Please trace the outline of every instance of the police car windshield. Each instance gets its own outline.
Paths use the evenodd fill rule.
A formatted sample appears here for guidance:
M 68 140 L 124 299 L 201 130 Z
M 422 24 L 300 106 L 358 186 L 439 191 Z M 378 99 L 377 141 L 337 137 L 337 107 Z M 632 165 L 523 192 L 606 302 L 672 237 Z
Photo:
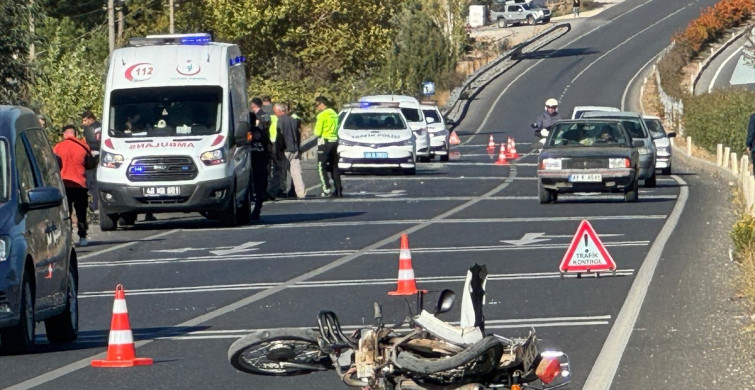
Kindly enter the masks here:
M 439 116 L 437 111 L 433 109 L 424 109 L 423 112 L 426 118 L 433 118 L 434 122 L 436 123 L 440 123 L 440 116 Z
M 421 120 L 421 114 L 419 109 L 409 108 L 404 108 L 406 107 L 402 108 L 401 109 L 401 110 L 407 121 L 412 122 L 420 122 Z
M 6 139 L 0 139 L 0 203 L 4 203 L 8 202 L 9 197 L 10 179 L 10 159 L 8 151 L 8 144 Z
M 401 130 L 407 128 L 402 116 L 396 112 L 355 112 L 347 116 L 343 128 L 347 130 Z
M 207 135 L 220 132 L 221 124 L 222 88 L 215 86 L 189 86 L 191 87 L 155 88 L 143 88 L 113 91 L 111 97 L 110 113 L 108 127 L 110 136 L 115 137 L 169 137 L 187 135 Z

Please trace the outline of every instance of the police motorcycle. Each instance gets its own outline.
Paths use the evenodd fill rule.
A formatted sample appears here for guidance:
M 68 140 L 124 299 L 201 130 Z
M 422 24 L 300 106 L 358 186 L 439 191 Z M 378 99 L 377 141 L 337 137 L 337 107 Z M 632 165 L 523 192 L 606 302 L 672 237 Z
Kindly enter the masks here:
M 402 327 L 405 323 L 388 326 L 383 323 L 381 306 L 375 302 L 374 309 L 375 325 L 360 328 L 350 335 L 344 334 L 335 313 L 325 310 L 319 312 L 317 329 L 292 328 L 256 330 L 233 343 L 228 351 L 228 360 L 238 370 L 256 375 L 289 376 L 333 369 L 346 386 L 370 390 L 466 390 L 496 388 L 518 390 L 524 387 L 535 389 L 555 389 L 566 385 L 571 381 L 569 357 L 561 351 L 538 351 L 536 334 L 532 328 L 526 338 L 509 338 L 485 332 L 482 311 L 487 268 L 476 264 L 468 270 L 462 298 L 461 319 L 459 326 L 440 320 L 436 315 L 447 312 L 454 306 L 455 294 L 450 290 L 443 290 L 432 314 L 422 309 L 422 292 L 417 293 L 417 310 L 408 319 L 408 327 Z

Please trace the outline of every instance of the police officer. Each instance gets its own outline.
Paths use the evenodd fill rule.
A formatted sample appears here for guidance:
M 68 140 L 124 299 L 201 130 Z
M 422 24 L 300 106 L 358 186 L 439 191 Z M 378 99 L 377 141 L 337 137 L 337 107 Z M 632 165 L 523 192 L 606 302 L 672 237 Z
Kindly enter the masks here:
M 260 219 L 260 215 L 263 202 L 266 200 L 267 194 L 268 172 L 268 164 L 270 157 L 271 144 L 268 131 L 264 130 L 260 127 L 260 121 L 254 112 L 250 112 L 250 122 L 252 125 L 251 131 L 252 135 L 251 148 L 252 182 L 252 193 L 254 196 L 254 206 L 251 216 L 251 220 L 256 221 Z M 264 116 L 264 112 L 252 103 L 251 107 Z
M 318 96 L 315 100 L 316 109 L 318 112 L 314 129 L 314 134 L 318 139 L 318 170 L 322 188 L 322 197 L 342 197 L 342 192 L 340 173 L 338 167 L 338 156 L 337 152 L 338 144 L 338 115 L 331 105 L 330 101 L 325 96 Z M 328 173 L 330 173 L 333 181 L 333 188 L 331 188 Z

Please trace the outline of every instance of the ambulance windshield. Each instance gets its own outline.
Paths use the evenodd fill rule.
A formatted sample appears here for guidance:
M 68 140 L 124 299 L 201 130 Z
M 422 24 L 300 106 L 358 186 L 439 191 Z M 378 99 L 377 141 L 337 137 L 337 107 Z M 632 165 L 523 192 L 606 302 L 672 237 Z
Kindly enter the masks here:
M 110 101 L 109 132 L 110 137 L 168 137 L 194 135 L 208 135 L 220 132 L 222 128 L 222 89 L 217 86 L 185 86 L 183 87 L 168 87 L 113 90 Z

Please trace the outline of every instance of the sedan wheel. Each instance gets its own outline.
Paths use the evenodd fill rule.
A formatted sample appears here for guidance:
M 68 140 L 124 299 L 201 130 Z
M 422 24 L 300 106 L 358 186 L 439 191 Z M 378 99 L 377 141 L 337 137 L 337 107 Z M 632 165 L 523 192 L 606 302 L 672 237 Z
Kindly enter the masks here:
M 34 347 L 35 326 L 36 324 L 34 308 L 34 298 L 31 287 L 29 276 L 25 274 L 22 282 L 21 291 L 20 320 L 18 324 L 7 329 L 3 329 L 0 333 L 0 339 L 2 342 L 2 349 L 4 353 L 17 354 L 31 352 Z
M 630 188 L 625 193 L 625 201 L 628 202 L 637 202 L 638 200 L 638 185 L 637 180 L 634 180 Z
M 547 189 L 541 184 L 538 184 L 538 190 L 539 200 L 541 204 L 545 204 L 555 202 L 557 199 L 557 194 L 555 191 Z
M 78 332 L 78 313 L 77 290 L 76 280 L 73 273 L 70 269 L 68 275 L 68 287 L 66 297 L 66 307 L 63 313 L 49 319 L 45 320 L 46 333 L 48 340 L 52 343 L 70 342 L 76 340 Z

